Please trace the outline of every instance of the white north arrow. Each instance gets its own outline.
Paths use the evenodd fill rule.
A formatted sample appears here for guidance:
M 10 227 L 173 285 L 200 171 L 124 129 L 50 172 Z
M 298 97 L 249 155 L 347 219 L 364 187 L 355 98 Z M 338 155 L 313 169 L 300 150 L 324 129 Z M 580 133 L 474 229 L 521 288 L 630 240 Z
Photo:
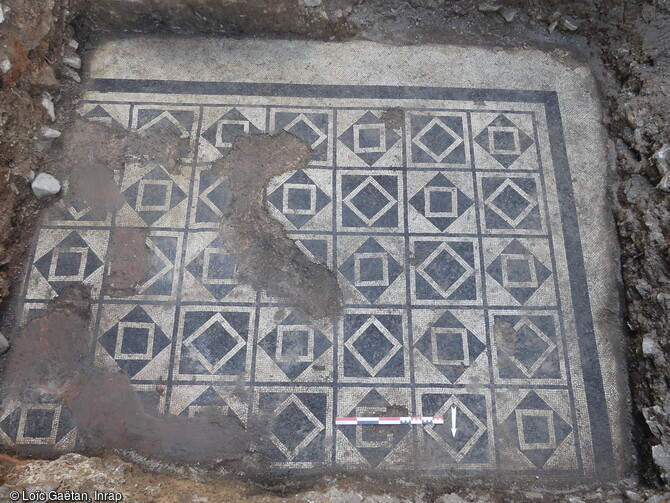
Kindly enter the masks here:
M 451 413 L 451 418 L 452 428 L 451 426 L 452 437 L 455 437 L 457 429 L 456 426 L 456 420 L 457 408 L 454 406 L 452 406 Z

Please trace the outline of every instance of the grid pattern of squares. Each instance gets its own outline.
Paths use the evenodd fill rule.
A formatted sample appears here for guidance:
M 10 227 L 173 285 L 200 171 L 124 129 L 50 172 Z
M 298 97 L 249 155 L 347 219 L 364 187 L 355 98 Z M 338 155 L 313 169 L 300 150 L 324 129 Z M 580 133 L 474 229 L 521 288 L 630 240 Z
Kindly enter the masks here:
M 533 112 L 432 109 L 403 111 L 403 121 L 389 121 L 383 110 L 264 105 L 260 96 L 257 105 L 196 106 L 118 102 L 86 102 L 81 110 L 83 117 L 140 132 L 155 127 L 171 129 L 184 140 L 183 169 L 175 175 L 154 164 L 128 166 L 116 177 L 126 204 L 115 214 L 98 214 L 76 203 L 57 205 L 40 231 L 25 294 L 24 313 L 26 319 L 67 286 L 79 282 L 91 285 L 97 299 L 92 356 L 101 367 L 127 372 L 149 411 L 193 416 L 212 410 L 233 416 L 246 425 L 250 414 L 268 414 L 275 419 L 270 436 L 255 447 L 280 468 L 306 468 L 334 464 L 344 467 L 535 469 L 573 470 L 579 462 L 552 239 L 547 221 L 548 207 L 537 125 Z M 337 320 L 312 320 L 271 291 L 256 292 L 237 279 L 235 257 L 225 252 L 218 228 L 231 197 L 226 179 L 210 172 L 211 163 L 229 151 L 237 134 L 272 132 L 284 129 L 308 143 L 314 154 L 308 168 L 272 179 L 266 190 L 266 207 L 307 256 L 335 271 L 344 294 L 345 310 Z M 132 295 L 120 298 L 108 289 L 106 253 L 111 233 L 122 226 L 148 229 L 146 244 L 151 252 L 151 270 Z M 4 442 L 18 445 L 33 442 L 72 447 L 72 428 L 56 425 L 61 406 L 16 404 L 0 416 L 0 436 Z M 409 415 L 445 415 L 445 426 L 335 427 L 334 416 Z M 253 388 L 251 403 L 241 402 L 233 386 Z

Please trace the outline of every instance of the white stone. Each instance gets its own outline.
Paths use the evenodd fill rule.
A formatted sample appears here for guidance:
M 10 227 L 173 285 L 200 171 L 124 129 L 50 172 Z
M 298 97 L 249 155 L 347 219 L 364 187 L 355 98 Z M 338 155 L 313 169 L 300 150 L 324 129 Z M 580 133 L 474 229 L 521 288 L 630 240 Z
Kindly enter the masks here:
M 46 138 L 56 138 L 60 136 L 61 134 L 60 132 L 54 129 L 50 128 L 46 126 L 42 126 L 41 131 L 43 137 Z
M 465 503 L 464 500 L 454 493 L 450 493 L 452 494 L 446 494 L 442 496 L 436 500 L 436 503 Z
M 40 173 L 33 181 L 31 186 L 34 193 L 38 199 L 48 196 L 57 194 L 61 189 L 60 182 L 56 178 L 49 174 L 45 173 Z
M 323 0 L 301 0 L 304 6 L 305 5 L 307 7 L 317 7 L 321 5 L 322 1 Z
M 0 69 L 4 75 L 5 74 L 8 73 L 11 69 L 12 67 L 11 62 L 8 58 L 4 58 L 0 63 Z
M 74 49 L 77 50 L 79 46 L 79 43 L 74 39 L 73 39 L 69 41 L 68 45 Z
M 562 19 L 562 27 L 570 31 L 575 31 L 579 28 L 579 24 L 572 18 L 568 17 L 566 17 Z
M 9 343 L 2 333 L 0 333 L 0 354 L 1 354 L 5 353 L 8 349 L 9 347 Z
M 63 63 L 75 69 L 81 69 L 81 59 L 79 56 L 75 56 L 67 55 L 63 57 Z
M 56 118 L 55 114 L 54 105 L 51 97 L 48 93 L 44 93 L 42 96 L 41 104 L 46 110 L 52 122 L 55 122 Z
M 670 190 L 670 169 L 668 169 L 667 157 L 670 153 L 670 146 L 664 145 L 660 150 L 653 154 L 652 158 L 656 160 L 657 169 L 662 176 L 661 181 L 657 184 L 657 188 L 664 190 Z
M 0 6 L 0 23 L 3 23 L 5 19 L 4 12 L 4 8 L 1 3 Z

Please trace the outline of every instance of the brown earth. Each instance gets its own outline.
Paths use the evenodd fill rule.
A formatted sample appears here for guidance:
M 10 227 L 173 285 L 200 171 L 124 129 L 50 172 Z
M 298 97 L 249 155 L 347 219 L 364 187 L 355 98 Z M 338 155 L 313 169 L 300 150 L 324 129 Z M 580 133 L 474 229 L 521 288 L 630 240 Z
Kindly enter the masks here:
M 63 46 L 76 31 L 81 56 L 97 45 L 94 35 L 103 32 L 212 33 L 231 35 L 279 34 L 323 39 L 361 38 L 397 44 L 426 43 L 482 44 L 513 47 L 519 45 L 566 51 L 589 61 L 600 82 L 605 116 L 610 132 L 614 186 L 612 196 L 621 239 L 626 321 L 629 328 L 629 364 L 636 422 L 635 439 L 639 444 L 641 473 L 649 484 L 670 483 L 670 397 L 668 390 L 670 348 L 668 307 L 670 286 L 670 196 L 664 186 L 670 135 L 670 6 L 667 0 L 593 0 L 559 1 L 504 0 L 497 3 L 505 9 L 480 11 L 483 3 L 470 0 L 324 0 L 319 7 L 307 7 L 299 0 L 258 0 L 222 3 L 214 0 L 125 1 L 119 0 L 2 0 L 2 6 L 10 7 L 0 28 L 0 63 L 7 57 L 13 68 L 1 77 L 0 96 L 0 300 L 11 295 L 10 286 L 19 277 L 40 208 L 50 205 L 50 201 L 37 202 L 29 188 L 32 172 L 48 171 L 65 181 L 68 167 L 58 163 L 52 142 L 41 139 L 40 129 L 43 124 L 61 130 L 72 121 L 74 100 L 81 87 L 64 77 L 72 72 L 62 64 Z M 55 96 L 57 121 L 52 124 L 40 102 L 45 91 Z M 7 333 L 13 320 L 6 315 L 0 330 Z M 511 23 L 502 18 L 516 10 Z
M 284 173 L 305 168 L 312 154 L 308 145 L 289 133 L 283 132 L 275 136 L 265 135 L 240 136 L 235 139 L 231 152 L 213 165 L 213 172 L 225 175 L 229 180 L 232 199 L 222 220 L 221 232 L 223 240 L 230 252 L 235 254 L 240 278 L 258 291 L 266 290 L 291 299 L 292 303 L 314 319 L 337 316 L 341 312 L 342 296 L 335 274 L 324 265 L 312 262 L 285 233 L 284 229 L 269 213 L 264 202 L 266 198 L 266 187 L 271 179 Z

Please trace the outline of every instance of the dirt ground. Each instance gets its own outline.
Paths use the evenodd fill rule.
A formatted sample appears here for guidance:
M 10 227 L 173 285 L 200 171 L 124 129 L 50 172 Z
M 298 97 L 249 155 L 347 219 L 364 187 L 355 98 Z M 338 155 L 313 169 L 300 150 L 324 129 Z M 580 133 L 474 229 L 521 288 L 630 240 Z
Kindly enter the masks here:
M 74 36 L 79 43 L 78 53 L 83 59 L 105 33 L 115 36 L 137 32 L 185 34 L 214 33 L 229 36 L 288 36 L 335 40 L 356 38 L 396 44 L 439 43 L 487 45 L 505 47 L 532 46 L 589 61 L 601 86 L 605 122 L 609 128 L 612 177 L 611 195 L 621 242 L 622 294 L 627 311 L 621 314 L 628 328 L 629 365 L 635 422 L 633 436 L 639 451 L 639 471 L 643 484 L 661 487 L 670 485 L 670 397 L 667 378 L 670 373 L 670 107 L 670 3 L 666 0 L 625 1 L 605 0 L 548 1 L 506 0 L 497 2 L 465 0 L 251 0 L 246 2 L 203 0 L 137 0 L 0 0 L 4 20 L 0 25 L 0 131 L 0 301 L 10 299 L 16 288 L 40 209 L 53 203 L 53 198 L 37 201 L 29 186 L 34 174 L 45 171 L 67 181 L 69 167 L 62 160 L 62 139 L 43 139 L 42 125 L 64 132 L 72 122 L 79 88 L 77 72 L 63 62 L 63 56 L 74 56 L 74 48 L 66 45 Z M 42 103 L 47 92 L 55 104 L 55 122 Z M 0 322 L 0 332 L 8 333 L 13 321 L 7 313 Z M 17 461 L 6 462 L 4 473 L 15 470 Z M 431 502 L 444 490 L 422 498 Z

